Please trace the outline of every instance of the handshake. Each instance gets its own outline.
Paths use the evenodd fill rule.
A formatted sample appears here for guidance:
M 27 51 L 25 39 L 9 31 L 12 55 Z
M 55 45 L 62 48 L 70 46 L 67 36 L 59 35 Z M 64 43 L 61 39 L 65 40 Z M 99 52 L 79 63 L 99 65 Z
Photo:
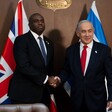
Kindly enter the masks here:
M 49 75 L 48 80 L 49 85 L 55 88 L 56 87 L 61 83 L 61 79 L 57 76 L 50 76 Z

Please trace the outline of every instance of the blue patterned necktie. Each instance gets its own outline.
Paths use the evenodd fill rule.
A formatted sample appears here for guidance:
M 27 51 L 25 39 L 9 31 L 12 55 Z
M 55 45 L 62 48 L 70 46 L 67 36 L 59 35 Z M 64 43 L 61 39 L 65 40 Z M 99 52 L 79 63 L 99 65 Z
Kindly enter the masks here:
M 43 41 L 41 37 L 38 37 L 40 46 L 41 48 L 41 52 L 44 59 L 46 65 L 46 54 L 44 45 Z

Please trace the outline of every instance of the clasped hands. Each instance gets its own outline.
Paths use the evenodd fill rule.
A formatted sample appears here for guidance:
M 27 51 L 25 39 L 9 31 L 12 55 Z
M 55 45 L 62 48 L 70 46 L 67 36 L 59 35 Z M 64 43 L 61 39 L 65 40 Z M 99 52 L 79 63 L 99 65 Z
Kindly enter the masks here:
M 59 77 L 57 76 L 49 76 L 48 81 L 49 85 L 55 88 L 56 87 L 61 83 L 61 81 Z

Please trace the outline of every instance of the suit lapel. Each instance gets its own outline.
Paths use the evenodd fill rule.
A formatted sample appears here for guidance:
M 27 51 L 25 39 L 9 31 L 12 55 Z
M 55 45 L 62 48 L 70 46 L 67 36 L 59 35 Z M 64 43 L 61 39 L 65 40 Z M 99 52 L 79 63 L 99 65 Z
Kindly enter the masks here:
M 40 50 L 39 46 L 36 41 L 35 39 L 31 33 L 30 31 L 29 34 L 30 41 L 32 45 L 32 48 L 33 46 L 35 50 L 40 57 L 40 58 L 45 64 L 44 59 Z
M 47 54 L 47 62 L 49 62 L 50 56 L 50 51 L 51 53 L 49 46 L 50 48 L 50 44 L 44 36 L 44 41 L 46 46 Z
M 76 46 L 74 51 L 76 51 L 72 53 L 74 53 L 72 61 L 73 59 L 74 61 L 75 66 L 74 67 L 76 67 L 79 72 L 80 76 L 83 78 L 82 68 L 81 68 L 80 55 L 80 44 L 79 42 Z M 74 69 L 75 68 L 73 68 L 73 69 Z
M 90 71 L 91 73 L 91 69 L 92 70 L 95 65 L 96 67 L 97 61 L 98 63 L 98 58 L 100 54 L 100 52 L 96 42 L 92 41 L 95 43 L 93 43 L 93 47 L 91 53 L 90 58 L 87 69 L 85 75 L 86 77 L 89 73 Z

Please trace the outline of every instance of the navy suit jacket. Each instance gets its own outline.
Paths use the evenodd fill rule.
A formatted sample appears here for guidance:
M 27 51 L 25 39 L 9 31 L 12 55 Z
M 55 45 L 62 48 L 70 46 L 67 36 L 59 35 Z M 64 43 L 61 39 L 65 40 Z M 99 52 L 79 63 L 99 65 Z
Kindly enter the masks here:
M 90 111 L 91 112 L 105 112 L 106 105 L 107 101 L 106 91 L 105 82 L 105 76 L 107 79 L 107 85 L 109 93 L 109 95 L 108 100 L 112 101 L 112 63 L 111 50 L 109 47 L 97 42 L 93 41 L 93 46 L 90 57 L 89 63 L 86 71 L 85 76 L 83 76 L 80 59 L 80 43 L 77 43 L 71 46 L 67 49 L 65 61 L 65 65 L 59 77 L 61 78 L 62 83 L 64 83 L 69 78 L 71 78 L 72 82 L 71 91 L 71 98 L 74 111 L 79 112 L 80 112 L 81 104 L 83 103 L 84 97 L 87 106 Z
M 53 73 L 53 57 L 54 53 L 53 48 L 53 44 L 49 39 L 44 36 L 44 41 L 46 46 L 47 52 L 47 65 L 45 65 L 45 63 L 39 47 L 36 41 L 30 31 L 29 32 L 16 38 L 15 42 L 14 43 L 14 57 L 16 62 L 16 66 L 13 77 L 12 78 L 10 82 L 8 94 L 11 99 L 27 102 L 36 103 L 40 102 L 45 91 L 44 90 L 45 86 L 48 87 L 47 84 L 43 84 L 45 80 L 47 75 L 52 75 Z M 45 89 L 46 91 L 46 95 L 49 91 L 49 89 Z

